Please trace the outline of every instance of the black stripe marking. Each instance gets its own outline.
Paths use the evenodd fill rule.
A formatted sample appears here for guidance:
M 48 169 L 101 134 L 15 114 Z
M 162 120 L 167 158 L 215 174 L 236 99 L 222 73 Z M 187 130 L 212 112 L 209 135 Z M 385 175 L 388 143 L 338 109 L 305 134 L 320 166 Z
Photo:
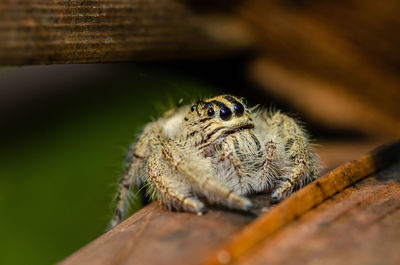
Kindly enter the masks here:
M 204 102 L 200 100 L 197 100 L 196 104 L 195 105 L 197 114 L 198 114 L 199 117 L 200 115 L 200 114 L 198 110 L 199 105 L 205 104 L 204 103 Z
M 204 144 L 208 142 L 213 135 L 217 133 L 217 132 L 221 130 L 226 129 L 225 127 L 219 127 L 217 128 L 210 133 L 203 139 L 202 140 L 199 144 Z
M 236 140 L 236 136 L 231 137 L 234 139 L 232 139 L 234 146 L 234 148 L 236 152 L 239 151 L 240 147 L 239 149 L 239 143 L 237 139 Z
M 189 138 L 194 136 L 197 132 L 198 131 L 194 131 L 190 133 L 191 134 L 186 135 L 185 144 Z
M 205 109 L 209 107 L 212 107 L 212 104 L 210 102 L 206 103 L 205 101 L 205 106 L 201 109 Z
M 285 151 L 289 151 L 292 147 L 293 143 L 294 145 L 294 140 L 293 138 L 289 138 L 285 145 Z
M 207 135 L 206 140 L 207 138 L 207 140 L 211 138 L 211 136 L 218 132 L 219 131 L 225 129 L 225 127 L 219 127 L 217 128 Z
M 213 119 L 210 117 L 208 118 L 204 118 L 199 120 L 200 122 L 204 122 L 208 120 L 209 120 Z
M 252 131 L 248 132 L 250 133 L 251 137 L 256 145 L 257 146 L 257 150 L 260 150 L 261 149 L 261 145 L 259 141 L 255 135 Z
M 216 105 L 220 108 L 227 107 L 224 103 L 221 102 L 216 100 L 214 100 L 210 102 Z
M 232 103 L 237 104 L 241 103 L 239 102 L 234 98 L 233 97 L 228 95 L 229 96 L 225 96 L 225 99 Z
M 235 153 L 239 159 L 240 160 L 242 161 L 244 159 L 244 155 L 242 154 L 239 142 L 237 138 L 236 139 L 236 135 L 234 135 L 233 137 L 232 135 L 232 140 L 234 145 Z
M 216 122 L 209 122 L 211 123 L 207 123 L 209 124 L 202 129 L 205 130 L 210 126 Z

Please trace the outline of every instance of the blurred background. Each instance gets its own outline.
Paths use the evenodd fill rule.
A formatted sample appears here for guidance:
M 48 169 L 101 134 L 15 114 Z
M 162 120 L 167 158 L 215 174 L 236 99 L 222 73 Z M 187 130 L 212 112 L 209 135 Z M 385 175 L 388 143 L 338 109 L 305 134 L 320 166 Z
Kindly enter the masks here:
M 380 2 L 369 0 L 353 0 L 342 3 L 331 1 L 250 0 L 246 1 L 192 1 L 163 0 L 157 3 L 143 0 L 111 1 L 105 4 L 80 2 L 48 3 L 49 8 L 43 8 L 43 2 L 0 3 L 0 173 L 0 225 L 3 229 L 0 238 L 0 264 L 54 264 L 103 233 L 112 212 L 112 200 L 126 149 L 145 123 L 178 104 L 189 104 L 198 98 L 227 93 L 246 97 L 250 105 L 260 104 L 278 108 L 302 121 L 310 132 L 326 171 L 359 156 L 375 147 L 400 137 L 400 53 L 397 49 L 400 45 L 400 2 L 393 0 Z

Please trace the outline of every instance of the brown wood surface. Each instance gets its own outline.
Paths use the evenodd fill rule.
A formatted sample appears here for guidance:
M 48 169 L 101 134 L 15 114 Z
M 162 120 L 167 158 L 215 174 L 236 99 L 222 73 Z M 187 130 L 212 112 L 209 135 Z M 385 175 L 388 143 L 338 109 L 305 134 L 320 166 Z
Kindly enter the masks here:
M 218 57 L 247 47 L 251 41 L 251 37 L 246 28 L 237 20 L 225 14 L 216 13 L 199 15 L 190 7 L 186 6 L 187 2 L 176 0 L 64 0 L 1 0 L 0 5 L 0 65 L 45 64 L 100 62 L 178 58 L 195 58 Z
M 385 146 L 369 154 L 365 155 L 358 160 L 349 162 L 341 166 L 330 172 L 293 194 L 268 212 L 264 214 L 253 223 L 244 228 L 240 233 L 236 234 L 230 242 L 212 255 L 206 262 L 208 265 L 217 264 L 225 264 L 234 262 L 246 256 L 264 240 L 295 220 L 302 215 L 331 197 L 337 193 L 341 192 L 350 185 L 394 164 L 400 164 L 400 141 L 391 145 Z M 396 181 L 399 173 L 395 171 L 393 176 L 397 176 Z M 400 190 L 400 184 L 397 189 Z
M 250 265 L 265 264 L 267 260 L 269 264 L 347 264 L 351 265 L 362 264 L 400 264 L 400 164 L 399 162 L 346 189 L 305 214 L 295 221 L 261 243 L 248 255 L 240 257 L 237 264 Z
M 238 232 L 240 228 L 249 223 L 261 212 L 263 206 L 268 207 L 269 203 L 267 196 L 259 196 L 255 199 L 257 207 L 253 215 L 219 209 L 210 210 L 202 217 L 193 214 L 170 212 L 162 208 L 155 202 L 141 210 L 115 228 L 100 237 L 59 264 L 157 264 L 201 264 L 203 257 L 208 255 L 211 250 L 215 249 L 225 242 L 227 238 Z
M 365 156 L 360 160 L 346 165 L 319 179 L 319 187 L 315 189 L 316 184 L 308 186 L 276 206 L 271 207 L 269 203 L 269 195 L 262 194 L 253 197 L 256 207 L 252 213 L 245 213 L 219 209 L 211 209 L 202 217 L 186 213 L 169 212 L 159 207 L 157 203 L 151 204 L 129 218 L 112 230 L 92 242 L 61 262 L 61 264 L 202 264 L 206 261 L 213 262 L 240 260 L 240 258 L 246 256 L 256 259 L 259 254 L 254 254 L 258 247 L 263 245 L 272 233 L 264 233 L 277 225 L 265 222 L 265 217 L 278 212 L 283 219 L 276 221 L 281 229 L 276 231 L 284 231 L 286 224 L 291 224 L 293 220 L 304 213 L 309 214 L 306 210 L 346 187 L 351 183 L 366 176 L 377 168 L 384 168 L 400 160 L 398 156 L 400 152 L 399 143 L 383 151 Z M 298 204 L 307 206 L 296 209 L 288 207 L 295 196 Z M 376 186 L 376 191 L 384 192 L 385 182 L 379 182 L 381 186 Z M 237 239 L 243 238 L 243 232 L 247 238 L 245 243 L 237 243 Z M 362 200 L 369 191 L 365 190 L 358 198 Z M 374 188 L 373 182 L 367 180 L 368 186 L 370 190 Z M 390 187 L 395 188 L 398 182 L 389 181 Z M 376 201 L 384 200 L 392 195 L 388 194 Z M 346 189 L 346 196 L 353 193 Z M 308 188 L 310 193 L 300 192 Z M 340 204 L 332 209 L 340 210 Z M 245 251 L 237 251 L 237 247 L 244 249 Z M 252 221 L 262 214 L 260 218 L 253 222 Z M 253 229 L 261 224 L 260 229 Z M 322 193 L 320 187 L 325 188 Z M 360 190 L 364 189 L 361 183 Z M 256 263 L 261 261 L 255 259 Z M 230 249 L 233 244 L 234 248 Z M 285 239 L 281 243 L 285 243 Z

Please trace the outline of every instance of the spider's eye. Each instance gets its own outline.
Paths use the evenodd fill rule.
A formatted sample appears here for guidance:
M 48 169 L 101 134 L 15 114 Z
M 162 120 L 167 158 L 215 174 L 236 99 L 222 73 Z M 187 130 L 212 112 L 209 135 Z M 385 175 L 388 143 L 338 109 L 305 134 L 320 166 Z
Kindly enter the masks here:
M 214 116 L 215 113 L 213 109 L 212 108 L 208 109 L 208 113 L 207 111 L 208 116 L 212 117 L 210 116 Z
M 195 105 L 192 105 L 191 108 L 192 113 L 195 109 Z
M 230 119 L 230 118 L 232 114 L 231 110 L 227 107 L 222 107 L 220 111 L 220 115 L 221 119 L 225 121 Z
M 235 115 L 239 117 L 243 115 L 244 111 L 244 108 L 242 104 L 240 103 L 238 103 L 234 105 Z

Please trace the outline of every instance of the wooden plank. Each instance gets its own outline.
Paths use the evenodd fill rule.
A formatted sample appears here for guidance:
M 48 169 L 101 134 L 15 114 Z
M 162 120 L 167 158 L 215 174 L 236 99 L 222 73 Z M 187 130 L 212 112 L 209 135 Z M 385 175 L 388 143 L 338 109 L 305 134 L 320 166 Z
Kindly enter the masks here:
M 1 0 L 0 5 L 0 65 L 45 64 L 100 62 L 181 58 L 202 58 L 222 56 L 249 46 L 251 42 L 251 36 L 241 22 L 225 14 L 215 12 L 211 15 L 207 13 L 198 14 L 191 7 L 187 7 L 184 2 L 176 0 L 41 0 Z
M 364 177 L 375 170 L 375 165 L 379 168 L 385 165 L 380 160 L 390 164 L 395 158 L 389 151 L 379 153 L 380 161 L 375 155 L 365 157 L 358 161 L 346 165 L 320 179 L 319 182 L 322 188 L 329 182 L 332 187 L 327 189 L 325 195 L 321 194 L 320 188 L 302 197 L 298 195 L 302 190 L 276 206 L 271 207 L 269 203 L 269 195 L 261 194 L 252 198 L 256 206 L 253 212 L 249 213 L 236 212 L 223 209 L 211 209 L 202 217 L 186 213 L 168 212 L 154 203 L 141 210 L 107 233 L 103 235 L 64 260 L 59 264 L 157 264 L 202 264 L 205 258 L 227 242 L 233 236 L 242 234 L 241 229 L 247 225 L 251 227 L 263 220 L 265 215 L 251 224 L 249 224 L 266 210 L 268 215 L 280 208 L 283 213 L 295 212 L 296 216 L 300 214 L 297 209 L 286 210 L 287 202 L 294 197 L 306 205 L 320 201 L 335 190 L 339 191 L 343 187 L 360 178 Z M 399 152 L 400 148 L 398 144 L 388 149 Z M 257 232 L 264 236 L 265 227 Z M 254 242 L 253 234 L 249 242 Z M 291 221 L 286 219 L 283 215 L 283 220 Z M 336 179 L 332 179 L 333 173 Z M 256 243 L 264 239 L 260 238 Z M 232 253 L 231 257 L 236 257 Z
M 214 209 L 209 210 L 205 215 L 199 218 L 196 214 L 169 212 L 162 208 L 156 202 L 146 207 L 126 220 L 115 228 L 100 237 L 59 264 L 65 265 L 70 264 L 183 264 L 201 264 L 203 257 L 209 254 L 210 250 L 219 246 L 239 229 L 253 220 L 261 211 L 263 206 L 268 207 L 269 203 L 267 196 L 258 196 L 255 200 L 257 207 L 253 215 L 231 211 Z
M 372 176 L 334 196 L 319 206 L 303 215 L 297 220 L 265 240 L 253 251 L 248 255 L 241 257 L 237 264 L 249 265 L 262 264 L 266 261 L 270 264 L 355 264 L 400 264 L 400 162 Z
M 206 259 L 206 263 L 210 265 L 215 264 L 226 264 L 235 262 L 245 256 L 260 244 L 264 240 L 298 218 L 300 216 L 350 185 L 382 169 L 399 162 L 400 160 L 400 141 L 393 144 L 381 147 L 373 152 L 364 156 L 357 160 L 347 163 L 332 171 L 298 191 L 266 213 L 233 237 L 231 241 Z M 394 175 L 398 177 L 398 172 Z

